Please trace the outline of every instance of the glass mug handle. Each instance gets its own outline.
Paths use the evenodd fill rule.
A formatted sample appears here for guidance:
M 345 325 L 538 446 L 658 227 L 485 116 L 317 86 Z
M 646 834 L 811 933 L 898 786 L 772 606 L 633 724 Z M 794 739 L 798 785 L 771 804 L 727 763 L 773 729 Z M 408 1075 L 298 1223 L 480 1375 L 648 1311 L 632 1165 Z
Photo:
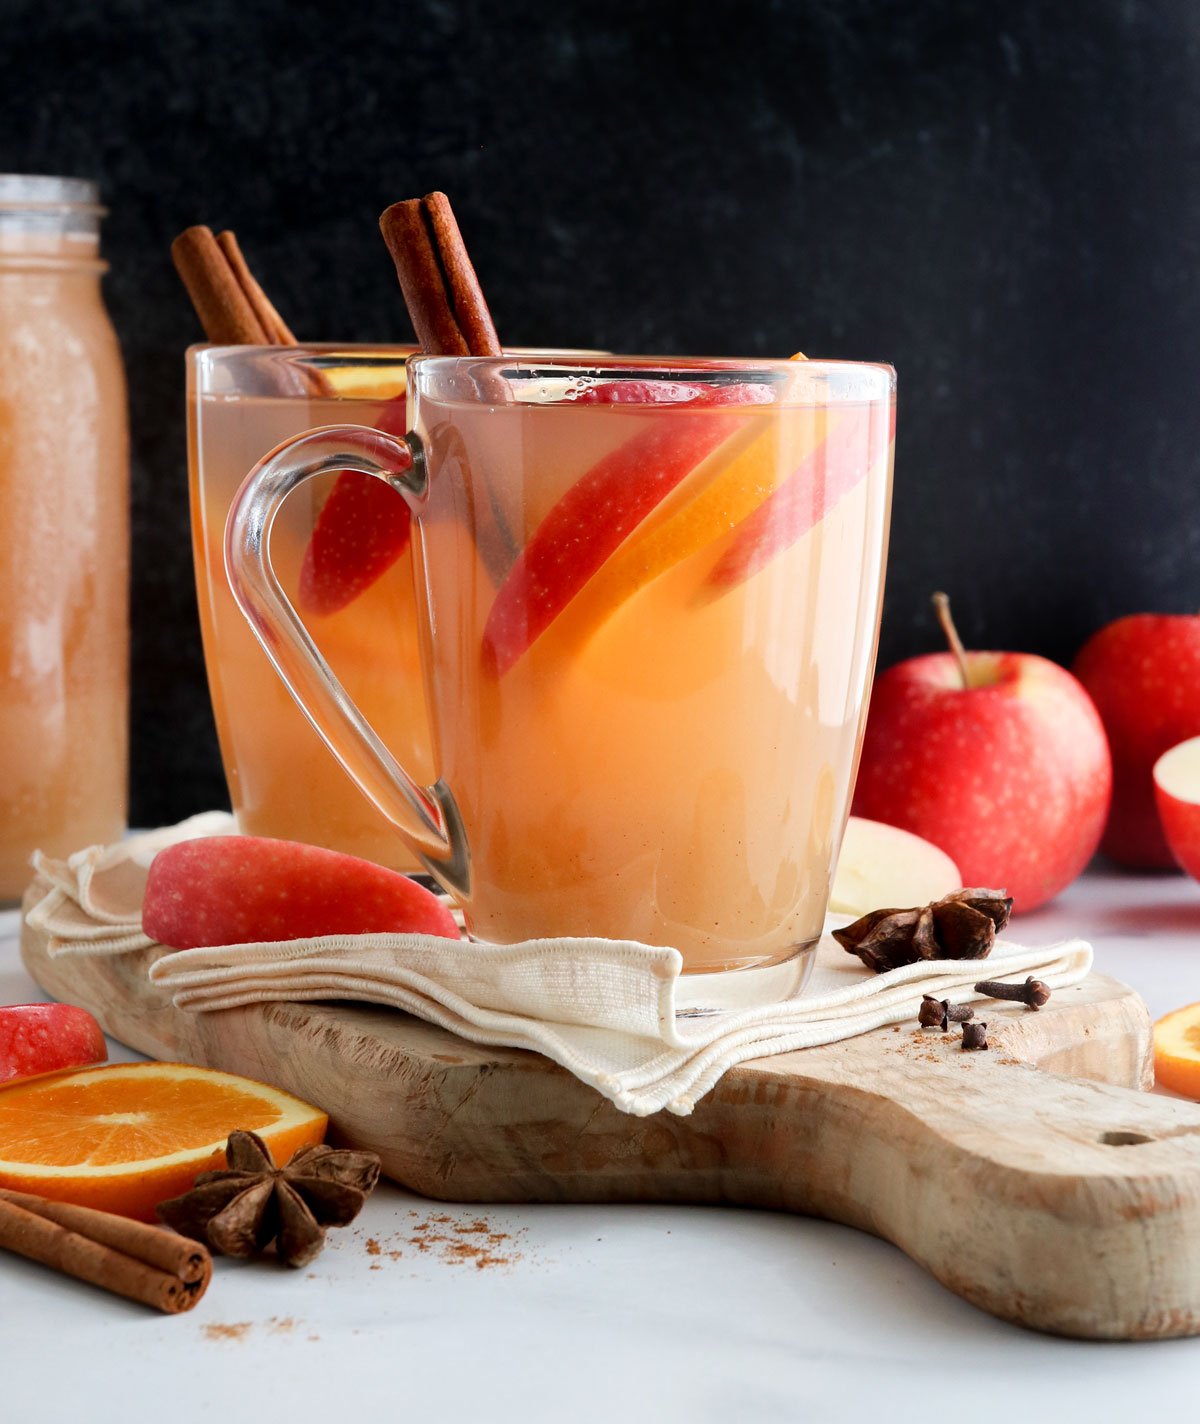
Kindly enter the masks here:
M 465 896 L 469 888 L 469 858 L 461 820 L 450 790 L 441 781 L 423 788 L 397 761 L 356 706 L 316 646 L 282 588 L 271 561 L 270 539 L 274 521 L 286 497 L 309 479 L 349 470 L 382 480 L 406 500 L 416 517 L 426 490 L 425 461 L 418 436 L 400 438 L 362 426 L 331 426 L 315 429 L 281 443 L 252 470 L 237 493 L 225 526 L 225 568 L 231 591 L 257 639 L 302 712 L 359 789 L 399 833 L 430 873 L 448 890 Z

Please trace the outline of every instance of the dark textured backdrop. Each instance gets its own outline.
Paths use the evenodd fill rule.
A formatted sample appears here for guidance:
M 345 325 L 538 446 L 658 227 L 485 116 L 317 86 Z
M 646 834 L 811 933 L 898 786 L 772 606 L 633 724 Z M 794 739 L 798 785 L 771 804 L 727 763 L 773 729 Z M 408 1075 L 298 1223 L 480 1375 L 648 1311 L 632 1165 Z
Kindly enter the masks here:
M 134 820 L 151 823 L 217 802 L 224 795 L 204 685 L 189 558 L 181 356 L 197 327 L 167 258 L 171 236 L 196 220 L 232 226 L 301 337 L 343 340 L 407 339 L 410 331 L 374 218 L 387 202 L 442 186 L 451 194 L 506 342 L 633 350 L 887 358 L 900 369 L 895 529 L 882 641 L 887 661 L 933 642 L 928 591 L 949 589 L 967 640 L 1068 658 L 1097 623 L 1135 608 L 1190 609 L 1200 602 L 1200 6 L 1193 1 L 735 0 L 585 4 L 297 3 L 293 0 L 1 0 L 0 169 L 96 176 L 112 209 L 103 240 L 113 266 L 106 291 L 129 365 L 134 443 Z

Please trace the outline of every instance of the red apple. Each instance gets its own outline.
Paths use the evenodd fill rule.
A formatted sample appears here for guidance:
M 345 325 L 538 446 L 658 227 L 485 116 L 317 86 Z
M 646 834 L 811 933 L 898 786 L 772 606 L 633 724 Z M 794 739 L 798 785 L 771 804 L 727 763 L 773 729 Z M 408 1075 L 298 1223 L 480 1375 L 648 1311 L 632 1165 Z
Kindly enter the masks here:
M 911 658 L 884 672 L 874 683 L 853 810 L 855 814 L 904 828 L 942 848 L 960 869 L 965 885 L 1006 889 L 1017 910 L 1028 910 L 1050 899 L 1077 876 L 1095 852 L 1102 832 L 1111 794 L 1111 760 L 1101 721 L 1087 693 L 1068 671 L 1031 653 L 963 652 L 946 611 L 943 620 L 955 651 Z
M 1193 737 L 1167 751 L 1155 762 L 1152 773 L 1157 810 L 1165 840 L 1177 864 L 1193 878 L 1200 879 L 1200 737 Z
M 179 843 L 160 852 L 151 863 L 143 904 L 143 932 L 160 943 L 177 949 L 295 939 L 340 934 L 407 932 L 458 938 L 460 933 L 451 912 L 432 893 L 403 875 L 355 857 L 299 843 L 255 837 L 210 837 Z
M 1071 669 L 1092 696 L 1107 732 L 1113 760 L 1113 799 L 1101 850 L 1124 865 L 1145 868 L 1172 868 L 1175 864 L 1156 811 L 1153 767 L 1159 755 L 1188 738 L 1200 734 L 1200 616 L 1141 614 L 1119 619 L 1097 632 L 1084 646 Z
M 0 1084 L 60 1070 L 102 1063 L 107 1059 L 107 1048 L 103 1034 L 95 1018 L 83 1009 L 65 1003 L 39 1003 L 0 1007 Z

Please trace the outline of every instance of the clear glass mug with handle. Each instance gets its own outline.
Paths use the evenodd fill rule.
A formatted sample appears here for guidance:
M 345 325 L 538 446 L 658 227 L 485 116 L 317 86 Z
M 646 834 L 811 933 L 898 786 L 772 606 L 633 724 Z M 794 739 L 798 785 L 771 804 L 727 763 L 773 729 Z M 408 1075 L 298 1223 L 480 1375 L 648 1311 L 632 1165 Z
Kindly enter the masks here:
M 234 596 L 285 684 L 344 769 L 463 908 L 471 936 L 493 944 L 564 935 L 626 939 L 678 948 L 690 972 L 777 964 L 812 950 L 819 936 L 854 779 L 877 638 L 889 516 L 896 378 L 889 366 L 839 362 L 509 356 L 412 358 L 408 364 L 408 434 L 332 425 L 285 441 L 251 472 L 231 508 L 226 531 L 226 569 Z M 319 653 L 271 566 L 271 530 L 286 499 L 305 483 L 344 469 L 383 480 L 410 507 L 424 683 L 437 778 L 424 785 L 394 758 Z
M 268 663 L 231 595 L 224 566 L 224 533 L 230 507 L 253 462 L 283 441 L 319 426 L 345 422 L 402 434 L 406 430 L 405 361 L 415 348 L 349 346 L 199 346 L 187 352 L 190 500 L 196 587 L 208 683 L 231 804 L 241 833 L 311 843 L 406 871 L 420 870 L 420 863 L 384 817 L 347 780 Z M 330 474 L 287 503 L 275 524 L 272 551 L 275 574 L 313 633 L 324 657 L 396 757 L 424 781 L 432 775 L 430 739 L 422 684 L 407 507 L 374 481 Z M 380 676 L 380 653 L 386 644 L 390 673 Z

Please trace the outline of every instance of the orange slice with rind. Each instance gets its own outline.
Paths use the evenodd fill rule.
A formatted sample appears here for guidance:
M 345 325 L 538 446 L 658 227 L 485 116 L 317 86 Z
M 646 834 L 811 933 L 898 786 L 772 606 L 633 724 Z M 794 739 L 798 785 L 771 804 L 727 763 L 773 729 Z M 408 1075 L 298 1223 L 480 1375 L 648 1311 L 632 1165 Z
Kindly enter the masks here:
M 223 1072 L 175 1063 L 137 1063 L 105 1066 L 42 1077 L 0 1089 L 0 1186 L 152 1222 L 156 1203 L 189 1190 L 200 1172 L 224 1167 L 227 1135 L 236 1128 L 255 1131 L 267 1144 L 277 1162 L 285 1162 L 299 1147 L 323 1141 L 328 1120 L 324 1112 L 272 1086 Z
M 1184 1096 L 1200 1101 L 1200 1002 L 1173 1011 L 1156 1022 L 1153 1032 L 1156 1083 Z

